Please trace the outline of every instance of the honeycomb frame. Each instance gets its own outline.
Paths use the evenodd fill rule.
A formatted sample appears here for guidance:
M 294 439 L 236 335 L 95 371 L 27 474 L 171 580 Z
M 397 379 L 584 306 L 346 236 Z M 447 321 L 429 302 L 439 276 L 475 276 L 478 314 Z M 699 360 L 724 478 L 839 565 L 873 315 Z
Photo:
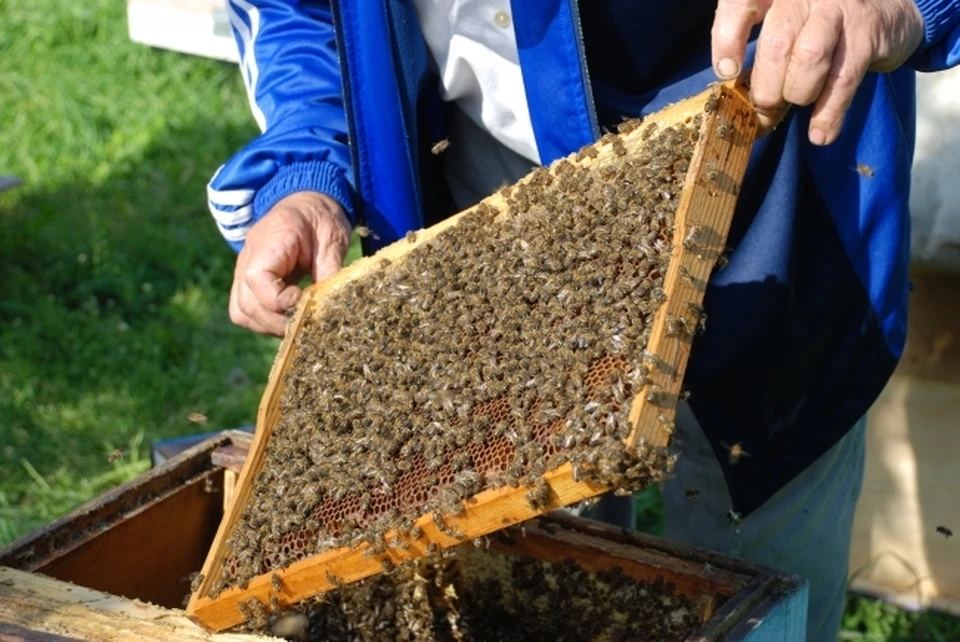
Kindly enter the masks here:
M 447 548 L 608 491 L 610 487 L 575 476 L 572 465 L 565 464 L 543 475 L 550 492 L 548 501 L 535 510 L 525 498 L 533 486 L 506 487 L 484 490 L 464 503 L 462 515 L 435 518 L 431 513 L 416 519 L 419 537 L 393 535 L 407 543 L 369 556 L 369 544 L 333 549 L 298 561 L 282 569 L 257 576 L 243 586 L 229 588 L 213 598 L 207 596 L 214 577 L 219 574 L 228 556 L 226 541 L 251 496 L 255 477 L 262 466 L 269 437 L 279 418 L 284 375 L 290 367 L 298 335 L 305 320 L 322 308 L 323 299 L 356 279 L 403 260 L 408 252 L 456 226 L 462 218 L 484 205 L 505 209 L 502 194 L 495 193 L 473 208 L 385 248 L 373 256 L 358 260 L 330 279 L 308 288 L 302 297 L 274 363 L 258 413 L 257 432 L 231 502 L 204 565 L 203 578 L 187 605 L 187 615 L 208 629 L 221 630 L 242 623 L 245 617 L 238 605 L 253 600 L 287 606 L 317 594 L 375 574 L 392 565 L 424 555 L 430 547 Z M 673 251 L 663 286 L 668 298 L 655 315 L 647 350 L 653 358 L 648 387 L 634 398 L 629 417 L 633 430 L 625 442 L 629 448 L 643 443 L 656 450 L 668 447 L 690 347 L 690 337 L 670 331 L 671 322 L 701 305 L 708 277 L 725 248 L 726 238 L 759 122 L 741 82 L 718 85 L 646 118 L 643 127 L 616 136 L 628 150 L 644 146 L 643 132 L 652 122 L 663 128 L 701 120 L 700 133 L 675 216 Z M 601 140 L 590 154 L 571 154 L 565 160 L 590 170 L 615 164 L 620 156 Z

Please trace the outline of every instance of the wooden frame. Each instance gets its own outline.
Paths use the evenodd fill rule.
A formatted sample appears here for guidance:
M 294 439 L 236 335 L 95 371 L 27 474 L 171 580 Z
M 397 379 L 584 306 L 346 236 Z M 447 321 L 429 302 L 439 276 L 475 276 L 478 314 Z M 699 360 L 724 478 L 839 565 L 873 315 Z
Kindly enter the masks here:
M 160 607 L 144 602 L 144 590 L 162 593 L 185 590 L 175 573 L 157 574 L 149 556 L 155 553 L 130 540 L 129 521 L 156 524 L 148 513 L 135 508 L 178 497 L 190 499 L 178 504 L 183 511 L 202 513 L 215 520 L 220 514 L 217 502 L 194 495 L 190 488 L 196 474 L 216 476 L 242 468 L 250 443 L 247 433 L 224 433 L 182 454 L 161 467 L 93 501 L 45 529 L 3 550 L 5 562 L 21 560 L 23 569 L 0 567 L 0 640 L 43 640 L 47 642 L 71 642 L 82 639 L 237 642 L 274 639 L 248 634 L 209 634 L 188 618 L 181 609 Z M 553 561 L 572 559 L 587 570 L 618 568 L 628 576 L 644 582 L 662 578 L 695 604 L 703 625 L 685 642 L 759 642 L 772 639 L 799 642 L 803 639 L 806 614 L 806 585 L 798 578 L 738 560 L 560 513 L 512 528 L 513 540 L 492 537 L 489 544 L 505 553 Z M 135 589 L 126 598 L 89 587 L 98 580 L 97 549 L 76 544 L 88 536 L 91 515 L 102 524 L 94 536 L 144 553 L 133 566 L 112 565 L 115 582 Z M 22 570 L 71 555 L 85 572 L 74 575 L 75 584 Z M 214 533 L 191 533 L 191 546 L 206 551 Z M 176 528 L 159 528 L 156 538 L 173 543 L 182 537 Z M 478 551 L 467 543 L 468 552 Z
M 701 305 L 707 280 L 724 247 L 758 124 L 753 108 L 742 85 L 716 85 L 701 94 L 671 106 L 647 118 L 644 125 L 620 137 L 629 153 L 644 147 L 643 131 L 653 122 L 662 128 L 694 122 L 695 117 L 702 117 L 700 133 L 675 216 L 674 250 L 663 286 L 669 297 L 656 315 L 648 348 L 659 361 L 649 378 L 671 402 L 669 409 L 651 404 L 644 393 L 636 396 L 629 416 L 634 429 L 627 441 L 630 447 L 642 440 L 651 447 L 667 447 L 690 347 L 689 338 L 669 335 L 665 327 L 669 315 L 683 315 L 690 305 Z M 251 453 L 237 481 L 236 490 L 203 569 L 204 581 L 187 606 L 188 615 L 215 631 L 243 622 L 237 603 L 253 598 L 268 603 L 273 571 L 253 578 L 246 586 L 227 589 L 212 599 L 206 594 L 227 558 L 226 542 L 253 491 L 253 481 L 263 464 L 266 445 L 279 418 L 283 380 L 293 360 L 297 337 L 306 318 L 319 312 L 324 298 L 357 279 L 400 263 L 411 250 L 454 228 L 474 207 L 419 233 L 413 241 L 404 240 L 383 249 L 372 257 L 361 259 L 329 279 L 308 289 L 301 299 L 271 371 L 258 414 L 257 429 Z M 401 536 L 410 547 L 390 550 L 379 556 L 364 555 L 369 545 L 331 550 L 299 561 L 277 572 L 286 588 L 278 598 L 281 607 L 334 587 L 331 576 L 345 584 L 379 573 L 384 556 L 396 563 L 422 556 L 430 542 L 444 549 L 607 491 L 607 487 L 575 479 L 569 463 L 545 474 L 551 500 L 538 512 L 526 501 L 527 487 L 485 490 L 466 503 L 463 516 L 445 518 L 446 523 L 466 535 L 458 540 L 440 532 L 428 513 L 415 522 L 424 535 L 418 539 Z M 566 159 L 592 171 L 620 162 L 609 145 L 598 145 L 596 158 Z M 703 235 L 694 248 L 683 242 L 695 226 Z M 500 193 L 488 197 L 481 202 L 505 211 Z M 681 279 L 681 266 L 688 273 Z

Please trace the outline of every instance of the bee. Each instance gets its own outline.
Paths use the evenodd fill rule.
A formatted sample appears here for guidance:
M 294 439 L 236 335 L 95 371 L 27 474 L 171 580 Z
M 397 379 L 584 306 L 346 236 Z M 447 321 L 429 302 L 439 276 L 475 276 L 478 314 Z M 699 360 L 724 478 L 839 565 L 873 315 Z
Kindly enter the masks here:
M 854 170 L 863 177 L 869 179 L 874 177 L 874 171 L 872 167 L 863 163 L 859 163 L 855 166 Z
M 431 148 L 431 154 L 438 155 L 444 152 L 448 148 L 450 144 L 449 139 L 443 139 L 434 144 Z
M 326 571 L 326 578 L 330 585 L 335 589 L 340 589 L 343 587 L 343 583 L 341 579 L 329 571 Z
M 689 500 L 696 500 L 700 495 L 700 491 L 697 489 L 688 489 L 685 493 L 686 498 Z
M 940 524 L 936 529 L 936 532 L 943 535 L 944 537 L 948 539 L 953 536 L 953 531 L 949 528 Z
M 617 126 L 618 133 L 623 135 L 628 134 L 638 128 L 642 123 L 642 118 L 633 118 L 631 119 L 626 119 Z
M 598 152 L 596 148 L 592 145 L 588 145 L 580 149 L 576 156 L 576 161 L 581 162 L 586 158 L 594 159 L 598 156 Z
M 707 100 L 704 106 L 704 112 L 708 114 L 713 112 L 717 110 L 719 99 L 717 94 L 712 94 Z
M 720 171 L 718 167 L 714 161 L 709 161 L 706 166 L 707 171 L 706 176 L 707 180 L 713 183 L 718 182 L 720 175 Z
M 730 523 L 735 526 L 739 526 L 742 522 L 742 514 L 732 509 L 727 512 L 727 518 Z
M 208 417 L 204 414 L 200 412 L 193 412 L 187 415 L 187 419 L 192 423 L 200 424 L 202 425 L 208 423 Z
M 722 117 L 718 117 L 717 127 L 716 128 L 717 136 L 722 140 L 726 140 L 730 134 L 731 128 L 730 124 Z
M 201 573 L 197 573 L 192 576 L 190 587 L 190 593 L 196 593 L 199 589 L 203 582 L 206 577 Z
M 418 236 L 417 232 L 413 231 L 408 231 L 405 236 L 405 239 L 411 244 L 416 242 Z
M 271 575 L 271 585 L 274 591 L 279 592 L 283 589 L 283 583 L 280 577 L 276 572 Z
M 737 464 L 742 457 L 750 457 L 751 455 L 745 451 L 740 443 L 737 443 L 732 446 L 729 446 L 721 442 L 724 447 L 728 449 L 729 453 L 729 463 L 733 465 Z
M 363 225 L 358 226 L 353 229 L 360 238 L 365 238 L 369 237 L 375 240 L 379 240 L 379 236 L 374 233 L 371 228 Z
M 109 453 L 107 457 L 108 463 L 113 463 L 118 460 L 122 458 L 123 454 L 122 450 L 120 448 L 116 448 L 110 453 Z

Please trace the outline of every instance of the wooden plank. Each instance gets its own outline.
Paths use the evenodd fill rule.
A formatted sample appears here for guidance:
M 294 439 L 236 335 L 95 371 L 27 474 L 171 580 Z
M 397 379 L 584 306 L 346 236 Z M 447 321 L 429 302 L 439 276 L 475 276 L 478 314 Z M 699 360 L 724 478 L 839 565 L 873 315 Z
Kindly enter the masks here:
M 960 275 L 934 273 L 913 269 L 911 276 L 913 288 L 910 294 L 908 335 L 903 354 L 897 369 L 898 374 L 960 384 Z
M 23 639 L 56 642 L 79 640 L 129 642 L 266 642 L 277 638 L 242 634 L 209 634 L 185 617 L 182 610 L 166 609 L 136 600 L 131 600 L 35 574 L 0 566 L 0 639 Z
M 676 587 L 676 592 L 696 602 L 704 595 L 730 597 L 742 589 L 753 576 L 735 574 L 723 569 L 712 569 L 710 573 L 704 573 L 703 565 L 694 560 L 670 556 L 658 551 L 589 536 L 579 532 L 562 529 L 550 533 L 537 527 L 535 522 L 525 526 L 522 532 L 515 528 L 509 530 L 510 542 L 495 536 L 491 539 L 491 547 L 514 554 L 556 563 L 571 559 L 588 572 L 619 569 L 627 576 L 640 581 L 651 583 L 660 578 Z
M 226 431 L 187 450 L 163 464 L 85 504 L 51 523 L 0 550 L 0 565 L 31 571 L 44 566 L 106 530 L 126 515 L 181 486 L 189 480 L 211 469 L 210 454 L 215 449 L 235 442 L 238 434 L 234 431 Z
M 700 309 L 711 272 L 725 247 L 739 192 L 758 127 L 756 114 L 749 100 L 734 88 L 722 87 L 716 107 L 706 115 L 704 144 L 700 145 L 691 163 L 688 179 L 682 192 L 675 222 L 674 250 L 665 279 L 664 290 L 669 297 L 655 317 L 647 350 L 658 357 L 661 366 L 651 370 L 652 387 L 659 388 L 660 401 L 644 391 L 635 397 L 630 415 L 633 431 L 627 441 L 629 447 L 642 442 L 658 447 L 666 446 L 672 433 L 676 407 L 692 342 L 692 334 L 673 334 L 667 327 L 671 320 L 691 318 L 691 309 Z M 697 327 L 700 318 L 694 313 L 691 326 Z
M 200 570 L 221 517 L 222 497 L 222 471 L 211 470 L 190 480 L 170 493 L 133 511 L 66 553 L 40 566 L 36 571 L 52 577 L 118 595 L 141 599 L 166 607 L 180 607 L 190 591 L 189 575 Z
M 853 589 L 917 608 L 932 606 L 960 614 L 960 568 L 957 535 L 949 539 L 936 530 L 940 525 L 960 534 L 960 504 L 952 492 L 960 475 L 960 432 L 957 428 L 960 415 L 960 384 L 895 374 L 868 414 L 867 458 L 864 482 L 853 525 L 850 565 Z
M 651 446 L 666 446 L 671 433 L 674 413 L 689 347 L 668 332 L 668 316 L 685 313 L 689 305 L 702 303 L 703 291 L 709 272 L 724 246 L 739 187 L 757 128 L 756 115 L 741 86 L 717 86 L 646 119 L 662 128 L 691 122 L 696 115 L 704 116 L 699 144 L 692 159 L 675 224 L 675 250 L 681 261 L 673 260 L 666 276 L 668 303 L 658 313 L 653 326 L 652 350 L 663 367 L 654 378 L 664 397 L 653 404 L 643 391 L 633 405 L 630 418 L 635 427 L 629 445 L 642 439 Z M 213 599 L 205 596 L 213 579 L 219 576 L 227 554 L 225 542 L 251 495 L 256 474 L 262 465 L 269 436 L 281 417 L 279 407 L 283 382 L 292 362 L 297 338 L 306 318 L 320 311 L 324 298 L 357 279 L 402 262 L 413 249 L 452 229 L 472 208 L 417 234 L 413 241 L 404 240 L 385 248 L 372 257 L 361 259 L 329 279 L 308 288 L 297 307 L 272 368 L 258 413 L 257 433 L 237 483 L 236 494 L 219 529 L 203 571 L 206 579 L 187 607 L 187 613 L 215 631 L 243 621 L 237 603 L 253 598 L 265 603 L 276 596 L 282 606 L 333 588 L 332 575 L 340 582 L 353 582 L 381 571 L 380 559 L 363 555 L 369 546 L 327 551 L 277 571 L 284 584 L 283 593 L 275 595 L 270 583 L 271 572 L 252 579 L 246 587 L 229 589 Z M 464 516 L 446 519 L 447 524 L 462 532 L 464 537 L 452 538 L 439 531 L 429 514 L 416 521 L 424 535 L 405 549 L 394 549 L 386 554 L 395 562 L 423 555 L 429 541 L 446 548 L 606 491 L 606 487 L 574 480 L 571 465 L 565 465 L 543 476 L 551 490 L 549 502 L 539 511 L 532 509 L 525 497 L 530 488 L 506 488 L 484 491 L 467 503 Z M 599 146 L 596 158 L 577 161 L 573 153 L 566 160 L 593 170 L 617 163 L 619 158 L 609 146 Z M 644 147 L 644 126 L 621 138 L 628 151 Z M 498 192 L 482 201 L 507 215 L 504 200 Z M 695 226 L 698 238 L 694 244 L 685 243 Z M 690 274 L 685 279 L 680 276 L 681 262 Z

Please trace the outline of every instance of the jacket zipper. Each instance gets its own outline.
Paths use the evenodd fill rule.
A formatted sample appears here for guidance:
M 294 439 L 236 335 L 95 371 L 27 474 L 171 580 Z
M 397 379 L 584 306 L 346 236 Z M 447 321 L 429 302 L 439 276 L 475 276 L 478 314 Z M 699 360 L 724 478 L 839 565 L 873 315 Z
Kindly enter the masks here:
M 341 75 L 341 83 L 348 134 L 348 146 L 354 177 L 355 188 L 354 201 L 354 214 L 356 225 L 365 225 L 365 219 L 362 192 L 362 186 L 356 130 L 356 123 L 352 103 L 352 93 L 348 69 L 343 25 L 338 0 L 331 0 L 330 4 L 334 25 L 338 61 Z M 362 244 L 366 245 L 366 239 L 361 239 Z M 363 251 L 366 255 L 366 246 Z
M 575 34 L 575 40 L 579 56 L 587 109 L 594 140 L 600 139 L 600 128 L 588 69 L 579 8 L 579 0 L 570 0 L 570 4 L 572 16 L 572 22 Z

